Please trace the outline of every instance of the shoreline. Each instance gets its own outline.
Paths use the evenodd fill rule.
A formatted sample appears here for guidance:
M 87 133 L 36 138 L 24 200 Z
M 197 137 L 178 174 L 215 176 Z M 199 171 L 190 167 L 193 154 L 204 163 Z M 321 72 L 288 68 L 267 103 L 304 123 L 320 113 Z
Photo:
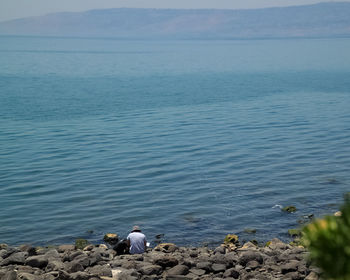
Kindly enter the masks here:
M 242 279 L 264 279 L 268 280 L 287 279 L 300 279 L 315 280 L 319 279 L 319 270 L 311 265 L 308 259 L 308 252 L 304 247 L 295 245 L 287 244 L 276 238 L 273 239 L 263 246 L 258 246 L 251 242 L 240 244 L 236 235 L 231 234 L 226 236 L 224 243 L 217 247 L 211 249 L 205 246 L 197 247 L 179 247 L 172 243 L 162 243 L 153 248 L 148 248 L 144 254 L 140 255 L 118 254 L 112 248 L 113 240 L 107 238 L 108 233 L 104 238 L 105 244 L 93 245 L 82 239 L 76 241 L 75 245 L 70 244 L 44 247 L 33 247 L 29 245 L 14 247 L 4 244 L 0 244 L 0 279 L 11 280 L 23 279 L 28 280 L 123 280 L 148 280 L 155 279 L 177 280 Z M 118 236 L 113 233 L 108 236 L 118 240 Z

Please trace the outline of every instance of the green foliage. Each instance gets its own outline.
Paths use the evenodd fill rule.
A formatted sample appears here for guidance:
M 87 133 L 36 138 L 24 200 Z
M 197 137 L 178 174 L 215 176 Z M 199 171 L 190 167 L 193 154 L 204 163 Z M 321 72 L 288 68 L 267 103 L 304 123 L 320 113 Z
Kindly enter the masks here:
M 90 244 L 89 243 L 87 240 L 83 239 L 76 239 L 75 244 L 75 245 L 77 249 L 82 249 L 86 247 L 86 246 Z
M 319 219 L 306 226 L 303 231 L 303 242 L 309 248 L 311 258 L 319 268 L 321 268 L 326 279 L 334 279 L 341 280 L 350 279 L 350 196 L 346 196 L 344 205 L 343 205 L 341 210 L 342 214 L 340 217 L 328 216 L 323 219 Z

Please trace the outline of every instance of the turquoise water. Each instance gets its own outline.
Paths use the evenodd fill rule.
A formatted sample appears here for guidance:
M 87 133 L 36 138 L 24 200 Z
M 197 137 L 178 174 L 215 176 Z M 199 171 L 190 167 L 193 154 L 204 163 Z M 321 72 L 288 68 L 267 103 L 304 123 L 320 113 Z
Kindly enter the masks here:
M 0 242 L 46 244 L 71 242 L 79 236 L 98 243 L 105 232 L 116 232 L 124 237 L 134 223 L 140 225 L 151 242 L 156 234 L 165 234 L 164 240 L 183 245 L 220 242 L 227 233 L 237 233 L 244 239 L 267 240 L 273 236 L 288 240 L 287 229 L 296 227 L 301 216 L 313 213 L 317 216 L 336 211 L 345 191 L 350 189 L 350 39 L 211 41 L 133 41 L 55 38 L 0 37 Z M 294 214 L 283 214 L 277 205 L 285 206 L 291 204 L 300 209 Z M 244 228 L 257 228 L 256 235 L 244 234 Z

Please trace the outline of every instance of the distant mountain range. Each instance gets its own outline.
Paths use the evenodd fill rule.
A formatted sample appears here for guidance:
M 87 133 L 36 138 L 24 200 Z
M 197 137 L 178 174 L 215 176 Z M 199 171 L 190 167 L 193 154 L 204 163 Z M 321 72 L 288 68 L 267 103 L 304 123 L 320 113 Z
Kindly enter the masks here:
M 64 36 L 83 37 L 110 37 L 135 39 L 141 38 L 188 39 L 224 39 L 247 38 L 313 37 L 329 37 L 350 36 L 350 2 L 330 2 L 312 5 L 258 9 L 236 10 L 197 9 L 192 10 L 178 9 L 135 9 L 125 8 L 97 10 L 75 13 L 57 13 L 36 17 L 32 17 L 0 22 L 0 35 Z

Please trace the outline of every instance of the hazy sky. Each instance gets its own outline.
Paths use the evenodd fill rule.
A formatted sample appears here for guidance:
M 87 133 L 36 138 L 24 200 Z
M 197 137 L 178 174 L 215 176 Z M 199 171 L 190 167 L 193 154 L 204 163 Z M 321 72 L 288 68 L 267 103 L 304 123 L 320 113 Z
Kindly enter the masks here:
M 265 7 L 280 6 L 301 5 L 322 2 L 328 2 L 332 0 L 321 1 L 323 0 L 0 0 L 0 21 L 16 18 L 31 16 L 41 15 L 54 12 L 71 11 L 83 11 L 93 9 L 97 9 L 125 7 L 154 8 L 215 8 L 222 9 L 259 8 Z M 345 1 L 350 2 L 350 0 L 342 0 Z

